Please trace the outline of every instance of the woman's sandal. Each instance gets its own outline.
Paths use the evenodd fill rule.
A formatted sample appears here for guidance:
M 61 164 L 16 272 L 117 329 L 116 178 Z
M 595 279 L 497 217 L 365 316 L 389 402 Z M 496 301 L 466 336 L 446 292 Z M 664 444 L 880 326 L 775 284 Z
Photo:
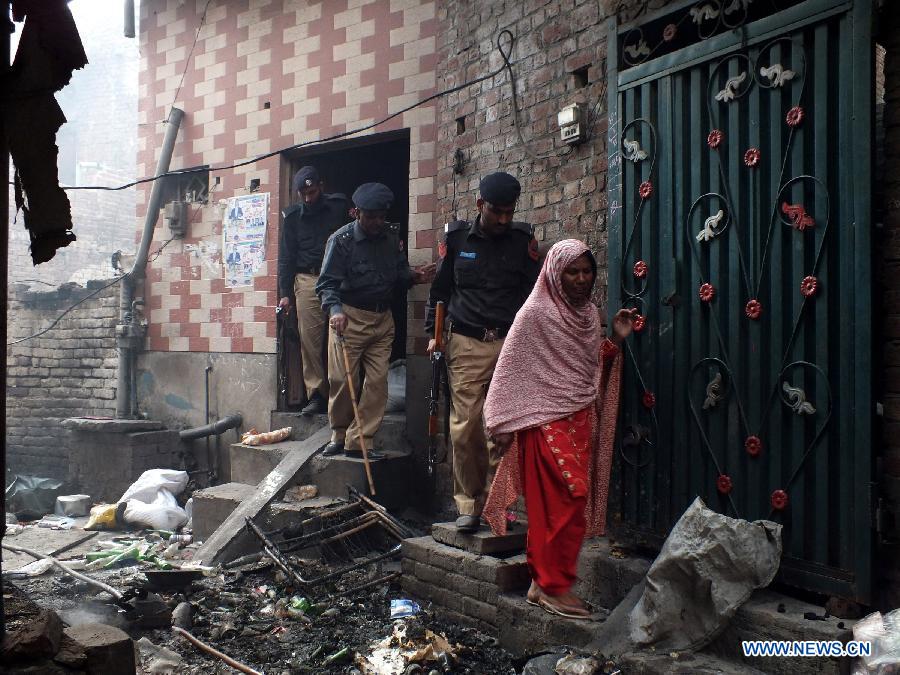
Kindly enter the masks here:
M 580 620 L 591 620 L 592 617 L 588 610 L 554 603 L 550 596 L 546 596 L 545 594 L 541 594 L 537 604 L 543 609 L 549 613 L 571 619 Z

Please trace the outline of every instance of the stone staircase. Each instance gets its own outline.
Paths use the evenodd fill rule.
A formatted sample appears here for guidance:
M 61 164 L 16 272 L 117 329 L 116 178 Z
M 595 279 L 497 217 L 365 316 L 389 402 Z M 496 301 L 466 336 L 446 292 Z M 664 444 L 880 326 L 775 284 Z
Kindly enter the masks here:
M 194 502 L 193 523 L 195 541 L 205 541 L 241 503 L 255 493 L 259 485 L 292 449 L 327 425 L 327 415 L 300 415 L 272 411 L 270 429 L 292 427 L 291 440 L 263 446 L 250 446 L 240 443 L 231 444 L 221 473 L 229 482 L 197 491 L 193 495 Z M 267 530 L 280 528 L 303 519 L 312 510 L 335 503 L 337 497 L 347 497 L 349 484 L 364 494 L 369 493 L 363 460 L 340 456 L 328 458 L 316 455 L 306 464 L 298 475 L 286 485 L 316 485 L 319 497 L 300 502 L 288 503 L 277 500 L 268 507 L 261 526 Z M 413 474 L 412 452 L 406 437 L 406 420 L 403 414 L 386 415 L 375 440 L 375 447 L 386 454 L 385 459 L 370 462 L 377 493 L 376 501 L 390 509 L 403 508 L 411 502 L 409 491 Z M 255 540 L 248 539 L 242 550 L 249 553 L 258 549 Z

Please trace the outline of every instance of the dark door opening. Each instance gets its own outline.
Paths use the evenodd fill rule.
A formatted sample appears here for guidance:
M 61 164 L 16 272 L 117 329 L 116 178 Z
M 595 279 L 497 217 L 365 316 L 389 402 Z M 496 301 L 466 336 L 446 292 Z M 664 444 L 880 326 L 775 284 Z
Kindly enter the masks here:
M 408 244 L 409 178 L 410 137 L 408 129 L 368 136 L 363 138 L 334 142 L 284 155 L 281 180 L 281 210 L 295 202 L 297 197 L 291 193 L 291 178 L 300 167 L 310 164 L 318 169 L 328 193 L 344 193 L 349 200 L 357 187 L 365 182 L 381 182 L 393 191 L 395 199 L 388 216 L 389 222 L 399 224 L 402 240 Z M 286 326 L 285 335 L 279 342 L 279 394 L 278 409 L 291 410 L 301 407 L 305 401 L 298 340 L 295 326 Z M 397 290 L 392 309 L 395 325 L 395 335 L 391 361 L 405 358 L 407 331 L 407 297 L 405 291 Z M 353 220 L 348 213 L 347 222 Z

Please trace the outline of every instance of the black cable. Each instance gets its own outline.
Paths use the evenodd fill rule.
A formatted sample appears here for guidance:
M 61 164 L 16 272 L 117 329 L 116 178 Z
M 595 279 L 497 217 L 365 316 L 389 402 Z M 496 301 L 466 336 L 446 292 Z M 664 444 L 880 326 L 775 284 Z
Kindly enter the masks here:
M 208 8 L 212 1 L 213 0 L 207 0 L 195 36 L 192 46 L 186 58 L 185 66 L 181 78 L 180 82 L 170 107 L 174 106 L 184 82 L 187 70 L 191 62 L 193 52 L 196 46 L 200 32 L 205 22 Z
M 499 33 L 495 44 L 503 59 L 503 64 L 495 70 L 485 75 L 428 96 L 380 120 L 361 127 L 343 132 L 321 139 L 307 141 L 273 151 L 232 164 L 215 167 L 195 168 L 171 171 L 156 176 L 139 179 L 119 186 L 68 186 L 64 190 L 88 190 L 119 191 L 154 181 L 167 176 L 174 176 L 205 172 L 213 173 L 241 167 L 261 161 L 286 152 L 309 146 L 337 140 L 375 128 L 424 104 L 492 78 L 507 70 L 509 75 L 514 101 L 517 101 L 515 89 L 515 80 L 510 59 L 515 39 L 511 31 L 506 28 Z M 505 51 L 502 42 L 504 35 L 508 37 L 508 51 Z M 519 139 L 524 145 L 524 141 L 519 130 Z M 518 131 L 518 120 L 516 115 L 515 122 Z
M 50 325 L 37 333 L 7 343 L 7 346 L 13 346 L 40 336 L 48 332 L 57 325 L 62 318 L 81 304 L 106 289 L 130 276 L 132 272 L 128 272 L 95 290 L 66 309 L 53 320 Z M 147 264 L 158 258 L 162 251 L 175 238 L 173 237 L 162 244 L 148 259 Z

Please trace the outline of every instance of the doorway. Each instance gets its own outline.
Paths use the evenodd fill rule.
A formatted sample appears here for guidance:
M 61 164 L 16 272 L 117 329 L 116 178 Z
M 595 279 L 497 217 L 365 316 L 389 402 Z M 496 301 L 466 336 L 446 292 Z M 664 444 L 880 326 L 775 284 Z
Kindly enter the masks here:
M 325 193 L 344 193 L 349 201 L 357 187 L 365 182 L 381 182 L 394 192 L 394 202 L 388 214 L 388 222 L 399 224 L 401 239 L 408 244 L 409 178 L 410 140 L 409 130 L 373 134 L 369 136 L 319 145 L 284 154 L 282 165 L 280 211 L 295 202 L 297 197 L 291 193 L 291 179 L 299 168 L 308 164 L 316 167 L 323 181 Z M 278 358 L 279 368 L 278 405 L 279 410 L 298 410 L 305 402 L 298 337 L 295 325 L 287 325 L 279 331 Z M 405 358 L 407 331 L 407 295 L 405 290 L 397 289 L 391 309 L 395 325 L 395 337 L 390 361 Z M 348 213 L 347 222 L 353 220 Z

